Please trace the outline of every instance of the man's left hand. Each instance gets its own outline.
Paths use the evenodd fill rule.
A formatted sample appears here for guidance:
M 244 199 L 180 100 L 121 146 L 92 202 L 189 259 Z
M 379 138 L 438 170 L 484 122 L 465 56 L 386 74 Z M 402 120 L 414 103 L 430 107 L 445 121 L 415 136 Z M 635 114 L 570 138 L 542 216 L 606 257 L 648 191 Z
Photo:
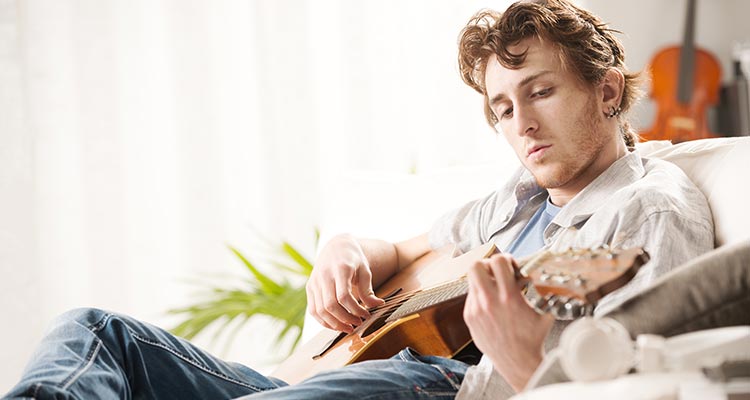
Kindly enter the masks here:
M 463 315 L 472 337 L 478 348 L 491 359 L 495 368 L 516 391 L 521 391 L 543 358 L 543 346 L 544 340 L 554 321 L 551 316 L 538 314 L 527 302 L 521 292 L 522 284 L 516 281 L 513 267 L 516 263 L 509 254 L 496 254 L 490 258 L 478 262 L 470 268 L 468 275 L 469 289 Z

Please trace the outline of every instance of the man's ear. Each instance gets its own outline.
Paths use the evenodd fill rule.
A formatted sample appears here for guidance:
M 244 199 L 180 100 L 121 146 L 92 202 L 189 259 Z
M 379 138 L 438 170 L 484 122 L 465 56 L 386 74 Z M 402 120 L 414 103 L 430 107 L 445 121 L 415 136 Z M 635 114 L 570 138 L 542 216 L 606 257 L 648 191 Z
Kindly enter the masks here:
M 606 72 L 601 84 L 602 93 L 601 95 L 602 107 L 605 111 L 611 108 L 618 109 L 621 103 L 625 84 L 625 79 L 623 74 L 619 69 L 611 68 Z

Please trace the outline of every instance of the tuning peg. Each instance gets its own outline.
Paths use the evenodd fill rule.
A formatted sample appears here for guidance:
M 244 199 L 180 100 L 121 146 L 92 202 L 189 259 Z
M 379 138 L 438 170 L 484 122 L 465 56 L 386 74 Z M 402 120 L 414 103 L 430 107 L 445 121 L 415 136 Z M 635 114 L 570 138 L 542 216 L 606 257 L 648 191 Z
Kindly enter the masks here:
M 566 313 L 566 306 L 570 300 L 570 298 L 566 296 L 554 296 L 554 302 L 551 306 L 550 312 L 555 318 L 559 320 L 564 319 L 568 319 Z
M 545 297 L 537 295 L 534 299 L 532 305 L 532 306 L 537 313 L 542 314 L 546 313 L 546 312 L 545 308 L 551 295 L 543 296 Z
M 538 296 L 533 300 L 532 307 L 540 314 L 544 314 L 549 312 L 553 308 L 556 303 L 557 296 L 553 294 L 549 293 L 544 296 Z
M 589 305 L 584 304 L 580 299 L 573 298 L 571 299 L 567 299 L 566 298 L 555 317 L 560 320 L 571 320 L 580 318 L 592 314 L 593 308 Z
M 582 300 L 565 296 L 556 295 L 551 293 L 544 296 L 538 296 L 533 299 L 532 306 L 537 313 L 542 314 L 549 313 L 558 320 L 571 320 L 580 318 L 592 314 L 593 308 L 589 305 L 585 304 Z
M 565 303 L 564 308 L 564 318 L 560 318 L 563 319 L 570 320 L 578 318 L 582 316 L 583 305 L 581 301 L 577 299 L 573 299 Z
M 568 302 L 569 298 L 557 295 L 550 295 L 546 296 L 547 302 L 544 308 L 545 311 L 553 315 L 557 319 L 563 319 L 565 312 L 565 305 Z

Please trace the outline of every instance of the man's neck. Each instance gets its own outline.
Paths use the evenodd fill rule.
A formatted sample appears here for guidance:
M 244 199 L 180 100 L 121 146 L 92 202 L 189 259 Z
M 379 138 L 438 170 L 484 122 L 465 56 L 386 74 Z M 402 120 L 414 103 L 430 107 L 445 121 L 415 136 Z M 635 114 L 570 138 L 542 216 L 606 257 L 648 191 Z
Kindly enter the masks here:
M 604 150 L 603 154 L 577 176 L 572 179 L 564 185 L 556 188 L 547 188 L 551 203 L 561 208 L 567 204 L 580 192 L 613 164 L 627 153 L 627 149 L 620 139 L 618 143 L 613 145 Z

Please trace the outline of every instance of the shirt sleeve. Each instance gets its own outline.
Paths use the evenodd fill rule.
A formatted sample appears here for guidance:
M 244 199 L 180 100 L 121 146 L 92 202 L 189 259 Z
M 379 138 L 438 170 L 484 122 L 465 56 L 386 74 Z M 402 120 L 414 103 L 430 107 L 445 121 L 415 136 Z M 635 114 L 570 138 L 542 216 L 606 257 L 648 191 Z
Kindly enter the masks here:
M 642 247 L 649 255 L 650 259 L 627 285 L 611 293 L 600 300 L 595 311 L 598 315 L 605 313 L 645 290 L 659 277 L 706 252 L 713 250 L 713 226 L 710 222 L 687 217 L 676 211 L 668 210 L 651 213 L 638 225 L 638 229 L 629 232 L 629 236 L 614 238 L 613 246 L 623 248 Z
M 490 235 L 489 230 L 493 229 L 493 216 L 504 200 L 511 198 L 514 194 L 516 186 L 527 173 L 523 167 L 519 167 L 499 190 L 494 191 L 482 198 L 469 202 L 458 208 L 450 211 L 439 218 L 433 225 L 428 235 L 430 244 L 433 249 L 440 248 L 450 244 L 456 245 L 460 252 L 464 253 L 473 248 L 486 243 Z
M 458 208 L 450 211 L 439 218 L 433 225 L 428 235 L 430 246 L 434 249 L 440 248 L 448 244 L 456 245 L 462 253 L 481 244 L 482 242 L 482 229 L 481 222 L 483 211 L 486 205 L 497 193 L 493 193 L 484 198 L 475 200 L 465 204 Z

